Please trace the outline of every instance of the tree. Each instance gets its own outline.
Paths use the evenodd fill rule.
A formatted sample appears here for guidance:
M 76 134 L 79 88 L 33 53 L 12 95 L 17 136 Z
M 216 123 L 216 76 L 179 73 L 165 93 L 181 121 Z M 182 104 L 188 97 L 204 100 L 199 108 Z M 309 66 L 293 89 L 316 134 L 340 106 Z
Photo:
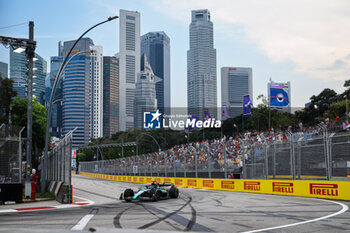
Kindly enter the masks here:
M 350 79 L 349 79 L 345 81 L 344 86 L 345 87 L 350 88 Z
M 0 72 L 0 126 L 2 123 L 9 124 L 10 107 L 12 100 L 12 98 L 16 96 L 17 94 L 18 93 L 14 90 L 13 89 L 13 80 L 12 80 L 8 78 L 2 78 Z
M 33 105 L 33 111 L 32 142 L 32 154 L 31 159 L 32 157 L 32 167 L 36 169 L 39 164 L 39 158 L 43 151 L 45 144 L 46 120 L 46 108 L 42 105 L 34 98 Z M 12 102 L 11 107 L 12 108 L 11 112 L 11 116 L 12 124 L 24 127 L 27 127 L 27 100 L 19 97 L 15 97 L 17 98 Z M 24 137 L 26 137 L 27 131 L 24 131 Z

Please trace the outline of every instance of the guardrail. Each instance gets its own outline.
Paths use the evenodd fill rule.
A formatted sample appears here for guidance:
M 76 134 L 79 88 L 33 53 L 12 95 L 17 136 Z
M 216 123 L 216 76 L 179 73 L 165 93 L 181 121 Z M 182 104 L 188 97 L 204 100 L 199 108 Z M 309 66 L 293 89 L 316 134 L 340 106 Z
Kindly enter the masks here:
M 254 180 L 232 179 L 213 179 L 191 178 L 158 177 L 130 176 L 125 176 L 109 175 L 94 173 L 81 172 L 78 174 L 90 177 L 114 181 L 137 183 L 146 183 L 150 184 L 152 181 L 173 183 L 179 187 L 202 189 L 217 190 L 243 192 L 280 195 L 309 197 L 331 199 L 350 200 L 350 182 L 344 181 L 332 181 L 298 180 L 289 181 L 283 180 Z

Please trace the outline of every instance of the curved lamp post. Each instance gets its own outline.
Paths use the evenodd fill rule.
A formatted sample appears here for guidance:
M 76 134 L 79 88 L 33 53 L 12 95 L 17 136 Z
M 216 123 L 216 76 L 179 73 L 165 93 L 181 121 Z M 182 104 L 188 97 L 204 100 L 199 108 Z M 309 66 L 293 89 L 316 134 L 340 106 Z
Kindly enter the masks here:
M 141 133 L 138 135 L 145 135 L 151 137 L 157 145 L 158 147 L 159 152 L 161 152 L 161 148 L 159 144 L 155 138 L 151 135 L 146 133 Z
M 59 70 L 52 89 L 50 99 L 48 113 L 46 128 L 45 143 L 45 150 L 43 160 L 42 174 L 41 185 L 41 195 L 43 196 L 45 192 L 46 180 L 47 159 L 48 148 L 49 138 L 49 129 L 50 125 L 51 117 L 52 104 L 57 86 L 58 82 L 65 67 L 68 62 L 67 61 L 77 43 L 90 31 L 96 27 L 105 23 L 113 20 L 118 18 L 118 16 L 113 16 L 115 17 L 110 17 L 106 20 L 95 25 L 91 27 L 82 34 L 75 42 L 67 54 Z

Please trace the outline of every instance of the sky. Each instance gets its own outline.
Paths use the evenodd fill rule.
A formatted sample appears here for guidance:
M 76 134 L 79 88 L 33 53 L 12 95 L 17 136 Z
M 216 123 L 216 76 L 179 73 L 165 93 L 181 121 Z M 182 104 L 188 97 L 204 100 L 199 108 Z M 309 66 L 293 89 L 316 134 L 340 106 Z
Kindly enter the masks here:
M 28 21 L 34 21 L 34 38 L 37 42 L 36 52 L 47 61 L 49 70 L 50 57 L 58 54 L 58 41 L 76 40 L 84 31 L 93 25 L 119 13 L 119 9 L 138 11 L 141 15 L 141 35 L 154 31 L 163 31 L 170 37 L 171 55 L 171 103 L 173 107 L 185 107 L 187 103 L 187 51 L 189 47 L 189 26 L 191 18 L 191 10 L 200 9 L 208 9 L 211 13 L 211 19 L 214 25 L 214 47 L 217 52 L 218 105 L 221 106 L 221 78 L 220 68 L 225 66 L 238 67 L 251 67 L 253 71 L 253 102 L 257 104 L 256 97 L 261 94 L 267 95 L 267 83 L 271 77 L 274 82 L 291 82 L 291 99 L 292 107 L 303 107 L 312 95 L 316 95 L 326 88 L 331 88 L 340 93 L 344 91 L 343 82 L 350 78 L 350 0 L 216 0 L 127 0 L 63 0 L 59 1 L 31 0 L 18 0 L 14 1 L 0 0 L 0 35 L 4 36 L 28 38 Z M 95 45 L 103 45 L 104 56 L 111 56 L 119 52 L 119 21 L 115 20 L 95 28 L 86 35 L 93 40 Z M 9 50 L 0 44 L 0 61 L 9 63 Z M 23 24 L 18 26 L 6 27 L 18 24 Z

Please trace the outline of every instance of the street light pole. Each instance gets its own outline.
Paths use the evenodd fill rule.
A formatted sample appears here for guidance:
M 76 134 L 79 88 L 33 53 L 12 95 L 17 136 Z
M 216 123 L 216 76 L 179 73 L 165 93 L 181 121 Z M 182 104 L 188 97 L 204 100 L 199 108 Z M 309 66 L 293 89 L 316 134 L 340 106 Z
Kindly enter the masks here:
M 58 74 L 55 80 L 51 93 L 49 105 L 47 122 L 46 126 L 45 145 L 45 150 L 43 160 L 44 165 L 42 169 L 42 177 L 41 182 L 42 180 L 41 189 L 41 195 L 43 196 L 45 192 L 46 180 L 47 159 L 48 148 L 49 140 L 49 130 L 51 118 L 52 104 L 57 86 L 59 80 L 61 76 L 63 70 L 66 64 L 68 59 L 76 45 L 87 33 L 96 27 L 105 23 L 113 20 L 118 18 L 118 16 L 113 16 L 115 17 L 110 17 L 106 20 L 95 25 L 91 27 L 82 34 L 75 42 L 67 54 L 58 72 Z
M 26 50 L 26 56 L 28 61 L 27 66 L 28 70 L 27 71 L 27 102 L 28 100 L 27 107 L 27 149 L 26 158 L 27 162 L 26 177 L 26 182 L 30 182 L 31 163 L 32 143 L 32 115 L 33 85 L 33 69 L 34 65 L 33 64 L 34 52 L 35 48 L 31 47 L 27 47 Z M 30 20 L 29 25 L 29 43 L 33 43 L 34 41 L 34 22 Z
M 346 121 L 348 121 L 349 114 L 348 111 L 348 102 L 347 93 L 345 96 L 346 100 L 345 98 L 346 102 L 345 101 L 346 104 Z

